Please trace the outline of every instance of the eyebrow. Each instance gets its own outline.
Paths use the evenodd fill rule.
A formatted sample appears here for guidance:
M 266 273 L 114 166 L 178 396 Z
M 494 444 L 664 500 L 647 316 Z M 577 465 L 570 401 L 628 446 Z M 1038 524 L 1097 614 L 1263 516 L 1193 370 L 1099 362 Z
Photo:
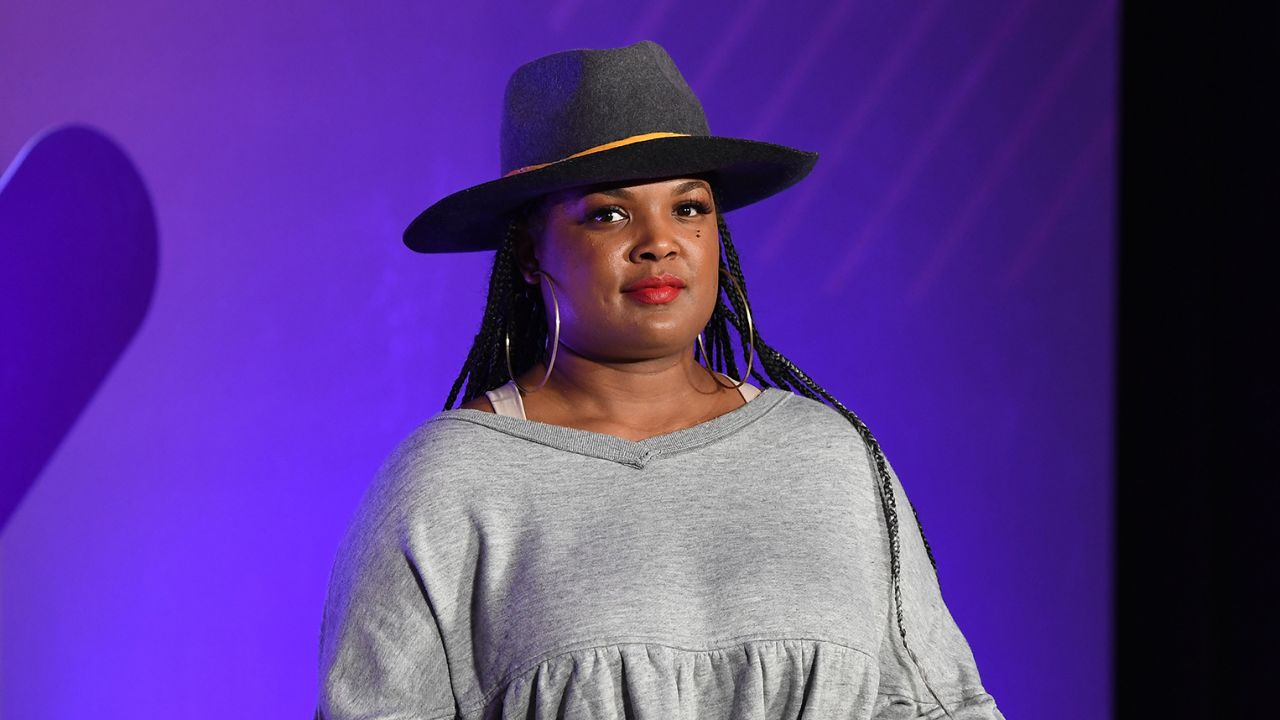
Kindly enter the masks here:
M 706 187 L 705 181 L 695 180 L 690 180 L 673 187 L 672 196 L 680 195 L 693 189 Z M 600 194 L 608 195 L 628 199 L 634 199 L 634 194 L 625 188 L 609 188 L 596 191 Z

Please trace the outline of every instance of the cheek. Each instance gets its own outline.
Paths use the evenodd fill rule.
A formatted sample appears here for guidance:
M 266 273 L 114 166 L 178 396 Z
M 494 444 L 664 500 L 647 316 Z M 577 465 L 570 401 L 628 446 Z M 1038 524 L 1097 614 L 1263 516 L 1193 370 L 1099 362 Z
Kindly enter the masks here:
M 720 292 L 720 281 L 718 243 L 705 246 L 701 248 L 701 253 L 698 259 L 699 264 L 698 273 L 701 286 L 707 290 L 703 295 L 703 301 L 705 305 L 705 310 L 708 315 L 712 312 L 716 304 L 716 299 Z M 706 240 L 707 231 L 703 230 L 703 240 Z M 716 238 L 713 232 L 712 237 Z
M 550 273 L 554 275 L 562 314 L 571 317 L 594 319 L 611 313 L 621 296 L 618 291 L 622 284 L 621 273 L 608 259 L 595 254 L 585 254 L 580 252 L 571 256 L 557 255 L 550 266 Z

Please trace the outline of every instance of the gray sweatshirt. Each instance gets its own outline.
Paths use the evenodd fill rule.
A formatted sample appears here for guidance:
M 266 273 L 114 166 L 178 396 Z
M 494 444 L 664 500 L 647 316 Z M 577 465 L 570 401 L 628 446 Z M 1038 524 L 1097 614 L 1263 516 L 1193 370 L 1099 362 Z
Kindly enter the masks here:
M 500 718 L 771 720 L 787 718 L 945 718 L 903 647 L 894 616 L 887 530 L 868 447 L 845 417 L 822 403 L 774 387 L 744 405 L 699 425 L 636 442 L 605 434 L 468 409 L 442 410 L 413 431 L 388 457 L 365 492 L 333 564 L 320 634 L 318 719 L 413 720 Z M 908 642 L 952 717 L 965 720 L 1003 720 L 944 601 L 901 483 L 892 473 L 898 510 L 905 623 Z

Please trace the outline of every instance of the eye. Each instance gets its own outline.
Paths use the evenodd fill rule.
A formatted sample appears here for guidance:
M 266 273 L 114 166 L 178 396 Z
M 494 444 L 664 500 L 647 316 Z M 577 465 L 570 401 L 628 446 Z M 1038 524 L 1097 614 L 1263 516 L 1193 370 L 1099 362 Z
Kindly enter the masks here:
M 711 213 L 711 208 L 704 202 L 695 200 L 681 203 L 677 208 L 678 213 L 687 209 L 692 209 L 696 211 L 697 215 L 707 215 Z M 695 217 L 696 215 L 684 215 L 684 217 Z
M 589 212 L 587 216 L 587 220 L 596 220 L 600 218 L 606 218 L 611 215 L 617 215 L 621 217 L 623 215 L 622 211 L 619 207 L 611 205 L 597 208 Z M 606 219 L 604 222 L 608 223 L 612 221 Z

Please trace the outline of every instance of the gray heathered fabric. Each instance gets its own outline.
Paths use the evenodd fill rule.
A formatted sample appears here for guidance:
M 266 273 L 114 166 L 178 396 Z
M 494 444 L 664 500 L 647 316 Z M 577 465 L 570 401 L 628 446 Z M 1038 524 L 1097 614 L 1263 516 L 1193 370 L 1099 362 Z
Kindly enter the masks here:
M 776 388 L 768 388 L 746 405 L 696 426 L 640 441 L 467 409 L 441 411 L 417 428 L 391 453 L 364 494 L 333 565 L 321 631 L 317 717 L 333 719 L 433 720 L 439 718 L 616 719 L 944 718 L 904 651 L 894 622 L 887 533 L 867 446 L 843 416 L 822 403 Z M 955 719 L 1004 720 L 991 695 L 985 692 L 971 651 L 945 604 L 896 473 L 907 639 Z

